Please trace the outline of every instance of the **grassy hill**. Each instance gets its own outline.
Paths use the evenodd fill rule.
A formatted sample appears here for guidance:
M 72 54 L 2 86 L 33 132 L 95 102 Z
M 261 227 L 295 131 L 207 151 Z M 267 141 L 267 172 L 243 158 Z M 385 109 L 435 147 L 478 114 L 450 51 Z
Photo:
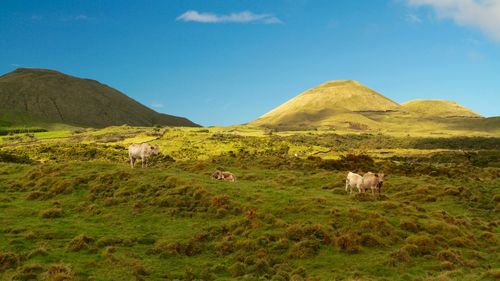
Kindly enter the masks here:
M 127 124 L 137 126 L 169 125 L 174 126 L 198 126 L 185 118 L 158 113 L 154 111 L 110 87 L 94 80 L 77 78 L 56 71 L 43 69 L 31 69 L 21 68 L 0 77 L 0 126 L 27 126 L 50 127 L 55 123 L 73 126 L 98 127 Z
M 478 118 L 482 116 L 461 105 L 457 103 L 452 101 L 440 100 L 414 100 L 402 104 L 402 107 L 407 111 L 416 115 L 424 116 L 429 117 L 439 117 L 443 118 L 452 117 L 461 117 Z
M 267 113 L 250 124 L 254 125 L 277 126 L 317 126 L 333 124 L 340 119 L 335 115 L 345 114 L 349 114 L 346 119 L 362 119 L 360 112 L 382 112 L 399 110 L 400 105 L 376 92 L 355 81 L 349 80 L 343 80 L 339 81 L 329 81 L 306 91 L 293 98 L 282 105 Z
M 452 101 L 432 100 L 417 100 L 408 102 L 401 105 L 366 87 L 355 81 L 347 80 L 326 82 L 302 93 L 250 123 L 250 125 L 271 128 L 280 130 L 331 129 L 339 131 L 348 131 L 379 132 L 392 134 L 396 133 L 460 135 L 473 134 L 500 135 L 500 118 L 484 118 L 478 114 Z
M 374 134 L 355 134 L 341 135 L 330 132 L 276 132 L 269 136 L 263 128 L 236 127 L 224 128 L 145 128 L 119 126 L 101 129 L 35 133 L 32 138 L 21 135 L 0 137 L 0 280 L 292 280 L 409 280 L 452 281 L 498 280 L 500 273 L 500 184 L 500 138 L 468 137 L 440 138 L 396 137 Z M 349 194 L 344 190 L 347 171 L 382 171 L 389 175 L 384 184 L 381 197 L 367 194 Z M 131 169 L 127 162 L 127 144 L 148 141 L 159 146 L 163 154 L 153 159 L 149 169 Z M 210 175 L 215 169 L 231 170 L 239 179 L 234 183 L 211 180 Z

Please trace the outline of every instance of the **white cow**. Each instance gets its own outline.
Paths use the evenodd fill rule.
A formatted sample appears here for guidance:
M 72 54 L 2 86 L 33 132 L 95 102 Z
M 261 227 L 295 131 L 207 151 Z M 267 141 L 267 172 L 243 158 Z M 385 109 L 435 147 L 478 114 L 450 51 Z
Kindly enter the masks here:
M 349 172 L 346 178 L 346 185 L 345 189 L 347 193 L 348 189 L 349 189 L 349 193 L 352 194 L 352 190 L 355 186 L 358 190 L 358 192 L 361 192 L 362 176 L 356 173 L 350 172 Z
M 135 160 L 140 159 L 142 163 L 142 168 L 147 167 L 147 162 L 149 158 L 153 155 L 158 155 L 160 151 L 159 152 L 159 148 L 155 145 L 153 145 L 146 143 L 143 143 L 139 144 L 134 144 L 130 145 L 128 149 L 130 162 L 131 167 L 134 168 Z

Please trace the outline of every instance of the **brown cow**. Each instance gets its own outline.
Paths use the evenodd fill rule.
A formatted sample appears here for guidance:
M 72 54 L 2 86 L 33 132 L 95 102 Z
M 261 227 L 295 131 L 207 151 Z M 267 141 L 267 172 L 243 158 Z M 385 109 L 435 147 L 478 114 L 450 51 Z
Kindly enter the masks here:
M 236 177 L 231 172 L 225 171 L 216 170 L 214 173 L 212 173 L 211 177 L 216 180 L 222 180 L 229 181 L 233 182 L 236 181 Z
M 368 172 L 363 175 L 363 177 L 361 185 L 361 191 L 364 192 L 369 188 L 372 192 L 372 195 L 374 195 L 376 190 L 380 196 L 382 186 L 384 181 L 384 177 L 388 176 L 383 173 L 376 173 Z

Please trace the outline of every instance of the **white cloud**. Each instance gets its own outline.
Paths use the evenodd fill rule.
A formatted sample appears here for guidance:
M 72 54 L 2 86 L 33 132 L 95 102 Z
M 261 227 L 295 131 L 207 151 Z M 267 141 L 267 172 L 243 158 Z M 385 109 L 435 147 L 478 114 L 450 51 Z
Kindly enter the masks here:
M 153 108 L 163 108 L 164 106 L 162 103 L 153 101 L 151 105 Z
M 91 19 L 87 16 L 88 15 L 82 14 L 79 15 L 74 17 L 74 20 L 83 20 L 83 21 Z
M 248 23 L 255 22 L 253 23 L 274 24 L 279 24 L 283 22 L 272 14 L 255 14 L 249 11 L 245 11 L 236 13 L 232 13 L 225 15 L 218 15 L 213 13 L 205 12 L 199 12 L 194 10 L 190 10 L 177 17 L 177 21 L 191 22 L 210 23 Z
M 429 6 L 433 8 L 439 17 L 451 19 L 458 24 L 464 26 L 470 26 L 479 29 L 493 39 L 500 42 L 500 0 L 407 0 L 408 3 L 413 6 Z
M 80 15 L 72 16 L 65 16 L 60 18 L 60 21 L 66 22 L 73 21 L 89 21 L 94 19 L 84 14 L 78 14 Z
M 406 21 L 413 24 L 418 24 L 422 23 L 422 21 L 420 17 L 414 14 L 407 14 L 405 18 Z

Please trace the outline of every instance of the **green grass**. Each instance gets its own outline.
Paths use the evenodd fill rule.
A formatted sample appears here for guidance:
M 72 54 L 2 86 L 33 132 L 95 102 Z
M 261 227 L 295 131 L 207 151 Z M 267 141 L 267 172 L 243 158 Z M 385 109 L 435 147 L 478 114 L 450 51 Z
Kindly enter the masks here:
M 493 280 L 499 269 L 500 209 L 500 181 L 498 177 L 498 139 L 476 138 L 442 139 L 413 139 L 382 136 L 340 135 L 301 132 L 266 135 L 265 131 L 247 127 L 161 129 L 122 126 L 74 132 L 37 133 L 33 140 L 16 139 L 3 142 L 0 151 L 0 171 L 0 280 L 58 279 L 64 276 L 71 280 L 328 280 Z M 383 171 L 389 174 L 381 198 L 345 193 L 344 176 L 351 169 L 366 171 Z M 146 140 L 159 144 L 163 153 L 175 158 L 175 163 L 165 156 L 154 159 L 149 169 L 131 169 L 126 160 L 126 147 L 129 143 Z M 210 173 L 217 169 L 231 170 L 239 180 L 234 183 L 211 180 Z M 27 157 L 44 163 L 19 164 L 14 156 L 2 158 L 2 154 Z M 323 155 L 314 153 L 328 150 L 334 143 L 343 147 Z M 456 147 L 469 147 L 469 161 Z M 364 151 L 372 158 L 358 156 Z

